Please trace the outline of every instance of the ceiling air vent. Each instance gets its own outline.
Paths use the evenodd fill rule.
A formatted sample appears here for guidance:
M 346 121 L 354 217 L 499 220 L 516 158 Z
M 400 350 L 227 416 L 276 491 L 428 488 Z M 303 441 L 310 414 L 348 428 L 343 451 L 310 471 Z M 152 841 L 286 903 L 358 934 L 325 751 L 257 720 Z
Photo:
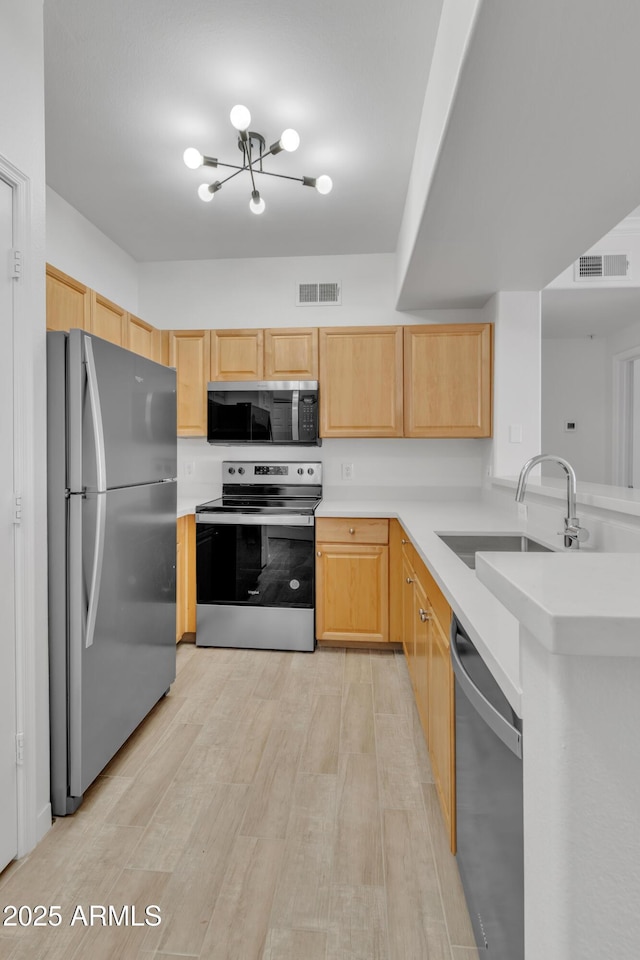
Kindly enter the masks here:
M 625 254 L 608 254 L 600 255 L 595 254 L 582 256 L 575 262 L 574 277 L 576 281 L 621 278 L 629 278 L 629 257 Z
M 296 306 L 320 306 L 337 305 L 341 304 L 341 286 L 339 282 L 333 282 L 329 283 L 298 283 L 296 290 Z

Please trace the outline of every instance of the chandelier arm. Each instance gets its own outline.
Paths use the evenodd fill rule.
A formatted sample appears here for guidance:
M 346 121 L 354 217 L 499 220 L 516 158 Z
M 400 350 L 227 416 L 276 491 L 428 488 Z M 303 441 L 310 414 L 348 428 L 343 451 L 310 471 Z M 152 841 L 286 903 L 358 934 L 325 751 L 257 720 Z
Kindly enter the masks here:
M 248 169 L 244 167 L 238 167 L 235 172 L 229 175 L 225 178 L 218 182 L 222 185 L 227 182 L 231 179 L 235 177 L 246 169 Z M 227 165 L 222 164 L 223 167 Z

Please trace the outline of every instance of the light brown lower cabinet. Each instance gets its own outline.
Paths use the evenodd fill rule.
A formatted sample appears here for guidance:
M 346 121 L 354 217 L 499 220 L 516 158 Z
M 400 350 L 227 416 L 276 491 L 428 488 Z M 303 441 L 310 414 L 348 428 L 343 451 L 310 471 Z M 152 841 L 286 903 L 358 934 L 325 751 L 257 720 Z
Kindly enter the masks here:
M 191 641 L 195 640 L 196 623 L 196 578 L 195 555 L 195 516 L 191 514 L 177 518 L 176 548 L 176 643 L 185 638 Z
M 456 849 L 455 795 L 455 730 L 454 683 L 449 651 L 449 628 L 451 611 L 445 598 L 403 530 L 402 563 L 391 575 L 402 582 L 400 597 L 402 618 L 403 645 L 421 723 L 429 751 L 434 779 L 443 817 L 449 835 L 452 854 Z
M 319 518 L 316 523 L 316 636 L 319 641 L 365 646 L 389 641 L 389 568 L 388 519 L 371 519 Z

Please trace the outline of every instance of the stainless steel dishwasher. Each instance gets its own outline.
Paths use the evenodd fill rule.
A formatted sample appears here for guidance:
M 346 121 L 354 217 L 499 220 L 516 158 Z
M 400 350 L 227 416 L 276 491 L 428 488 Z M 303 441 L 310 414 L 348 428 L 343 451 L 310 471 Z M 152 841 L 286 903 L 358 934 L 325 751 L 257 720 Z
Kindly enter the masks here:
M 451 657 L 455 677 L 457 856 L 459 869 L 477 944 L 482 956 L 495 960 L 524 960 L 523 792 L 522 785 L 522 723 L 513 710 L 475 647 L 454 615 L 451 627 Z

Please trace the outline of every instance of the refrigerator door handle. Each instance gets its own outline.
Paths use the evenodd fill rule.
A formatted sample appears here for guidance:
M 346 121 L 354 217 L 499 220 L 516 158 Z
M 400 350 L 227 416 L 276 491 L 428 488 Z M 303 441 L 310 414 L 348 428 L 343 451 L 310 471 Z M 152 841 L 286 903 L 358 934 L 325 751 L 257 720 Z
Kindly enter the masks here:
M 96 521 L 92 570 L 87 612 L 85 635 L 85 647 L 89 647 L 93 644 L 103 562 L 106 513 L 106 498 L 105 493 L 107 486 L 104 432 L 96 368 L 91 337 L 84 336 L 87 377 L 87 383 L 94 435 L 96 463 L 97 493 L 96 502 Z
M 94 639 L 97 610 L 99 599 L 104 553 L 106 517 L 106 493 L 98 493 L 96 497 L 96 521 L 93 563 L 87 611 L 85 635 L 85 648 L 90 647 L 93 643 Z
M 84 336 L 87 377 L 87 382 L 94 435 L 96 463 L 97 491 L 102 492 L 106 491 L 107 487 L 104 430 L 102 418 L 100 399 L 95 362 L 91 338 Z

